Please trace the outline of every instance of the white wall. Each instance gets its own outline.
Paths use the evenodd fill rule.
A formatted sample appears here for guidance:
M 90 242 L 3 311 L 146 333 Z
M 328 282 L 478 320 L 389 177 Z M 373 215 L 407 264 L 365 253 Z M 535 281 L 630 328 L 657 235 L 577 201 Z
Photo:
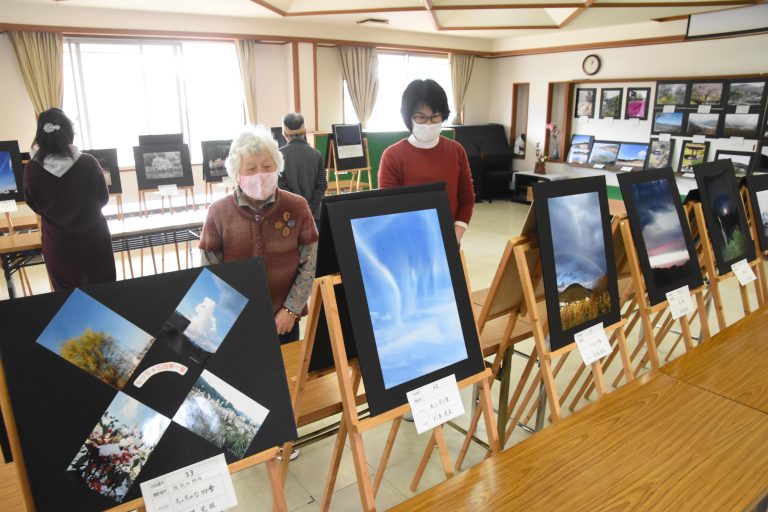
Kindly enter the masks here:
M 2 70 L 2 79 L 0 79 L 0 140 L 18 140 L 21 151 L 28 151 L 34 138 L 36 127 L 36 122 L 33 105 L 27 93 L 14 51 L 7 34 L 0 34 L 0 70 Z
M 331 125 L 343 122 L 343 83 L 341 61 L 338 49 L 334 47 L 318 47 L 317 54 L 318 66 L 318 114 L 319 118 L 318 129 L 322 131 L 330 131 Z

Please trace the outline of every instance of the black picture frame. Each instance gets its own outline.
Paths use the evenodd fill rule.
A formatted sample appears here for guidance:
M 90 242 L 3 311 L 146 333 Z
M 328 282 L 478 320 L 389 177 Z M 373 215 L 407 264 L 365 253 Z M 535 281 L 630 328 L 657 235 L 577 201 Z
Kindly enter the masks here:
M 172 133 L 170 134 L 154 134 L 140 135 L 138 136 L 139 146 L 152 146 L 172 144 L 183 144 L 183 133 Z
M 594 136 L 590 135 L 573 134 L 571 140 L 566 161 L 569 163 L 574 163 L 587 164 L 594 140 Z
M 674 175 L 670 167 L 641 172 L 621 174 L 617 176 L 621 192 L 627 212 L 633 239 L 647 291 L 650 304 L 655 305 L 666 300 L 666 293 L 687 285 L 692 290 L 703 284 L 703 279 L 697 255 Z
M 685 140 L 682 146 L 678 161 L 678 173 L 692 173 L 694 166 L 706 162 L 708 156 L 710 143 L 709 141 L 702 142 L 702 143 Z
M 746 182 L 752 209 L 751 215 L 755 225 L 758 236 L 759 247 L 762 252 L 768 251 L 768 174 L 760 173 L 747 176 Z
M 337 170 L 362 169 L 368 167 L 367 152 L 361 124 L 332 124 L 332 130 L 333 140 L 335 147 L 335 154 Z M 362 154 L 358 156 L 342 156 L 344 152 L 344 147 L 354 147 L 360 145 Z
M 728 93 L 726 106 L 733 107 L 745 105 L 757 107 L 765 106 L 766 96 L 768 93 L 768 80 L 763 78 L 759 79 L 731 79 L 728 84 Z
M 736 151 L 717 149 L 714 160 L 723 160 L 730 159 L 734 168 L 734 172 L 737 178 L 743 177 L 751 174 L 755 163 L 755 152 Z
M 730 272 L 732 264 L 745 258 L 749 261 L 755 260 L 755 247 L 751 236 L 733 168 L 730 160 L 718 160 L 694 166 L 694 174 L 697 182 L 701 203 L 719 274 L 724 275 Z
M 745 139 L 759 139 L 760 113 L 729 113 L 724 113 L 721 133 L 723 137 L 742 137 Z
M 610 141 L 596 140 L 593 144 L 588 159 L 588 163 L 592 165 L 598 164 L 599 165 L 610 166 L 615 165 L 619 150 L 620 150 L 621 142 L 617 141 Z
M 710 138 L 716 138 L 721 130 L 722 116 L 717 112 L 705 113 L 691 112 L 687 114 L 686 132 L 686 136 L 703 135 Z
M 613 164 L 619 168 L 630 167 L 634 170 L 643 170 L 648 156 L 649 143 L 621 142 L 620 147 L 615 164 Z
M 686 118 L 686 113 L 678 110 L 671 112 L 664 112 L 661 110 L 655 110 L 654 115 L 651 133 L 656 134 L 668 133 L 671 135 L 682 135 L 684 129 Z
M 618 285 L 605 179 L 604 175 L 539 183 L 533 184 L 533 191 L 548 317 L 551 351 L 555 351 L 574 342 L 574 334 L 602 322 L 606 327 L 620 321 Z M 579 315 L 585 311 L 584 303 L 588 299 L 596 310 Z M 573 280 L 569 283 L 559 282 L 558 276 Z M 562 244 L 570 244 L 567 251 L 563 250 Z M 592 290 L 584 285 L 591 281 Z M 561 307 L 564 300 L 570 303 Z
M 651 87 L 628 87 L 624 115 L 625 119 L 632 119 L 647 120 L 650 108 L 651 92 Z
M 693 81 L 691 84 L 691 90 L 689 99 L 690 105 L 696 107 L 700 105 L 722 106 L 727 96 L 727 87 L 725 82 L 721 81 Z
M 623 94 L 623 88 L 602 88 L 600 96 L 600 109 L 599 118 L 606 118 L 621 119 Z M 611 94 L 610 98 L 606 97 Z
M 194 184 L 188 144 L 168 144 L 153 146 L 134 146 L 134 156 L 138 187 L 139 190 L 151 190 L 156 189 L 161 185 L 193 186 Z M 169 163 L 154 164 L 152 169 L 147 169 L 146 162 L 153 157 L 163 159 Z
M 595 108 L 597 93 L 597 88 L 577 88 L 576 91 L 574 105 L 574 117 L 578 118 L 585 116 L 591 118 L 595 118 Z
M 674 154 L 675 142 L 676 139 L 671 138 L 667 141 L 663 141 L 659 139 L 651 139 L 644 168 L 645 169 L 660 169 L 672 166 L 672 158 Z
M 656 85 L 656 89 L 655 102 L 656 106 L 670 105 L 681 106 L 685 106 L 688 102 L 690 91 L 690 86 L 689 82 L 676 80 L 678 81 L 659 81 Z
M 105 179 L 107 183 L 109 194 L 122 194 L 122 186 L 118 161 L 117 148 L 110 148 L 108 149 L 90 149 L 82 151 L 92 156 L 97 159 L 105 175 Z
M 221 182 L 224 176 L 228 176 L 224 163 L 229 154 L 232 140 L 210 140 L 201 142 L 202 152 L 202 162 L 203 178 L 205 182 Z
M 377 191 L 356 193 L 354 200 L 327 201 L 326 206 L 327 218 L 341 275 L 359 362 L 371 415 L 381 414 L 407 402 L 407 392 L 452 374 L 459 381 L 484 370 L 483 360 L 456 240 L 447 196 L 441 183 L 438 189 L 433 186 L 401 188 L 397 194 Z M 387 287 L 377 284 L 371 263 L 376 258 L 376 270 L 392 276 L 391 286 Z M 396 337 L 385 336 L 394 316 L 402 324 Z M 386 239 L 390 249 L 383 251 L 369 250 Z M 435 349 L 445 360 L 434 370 Z M 386 290 L 400 297 L 401 301 L 388 302 Z M 393 361 L 400 365 L 407 361 L 404 372 L 390 366 Z M 393 228 L 408 226 L 408 232 L 389 233 Z M 436 272 L 420 265 L 428 261 L 433 268 L 442 268 Z M 417 313 L 419 334 L 407 325 L 415 326 Z M 416 273 L 408 272 L 405 267 L 422 269 Z M 409 312 L 404 309 L 410 303 L 415 309 Z M 439 287 L 446 293 L 433 293 Z M 398 261 L 397 268 L 391 268 L 394 260 Z M 366 229 L 376 224 L 377 230 Z M 427 282 L 443 284 L 427 286 Z M 400 244 L 404 251 L 396 250 Z M 379 311 L 381 304 L 388 305 Z
M 23 201 L 24 197 L 23 184 L 23 167 L 18 142 L 19 141 L 13 140 L 7 141 L 0 141 L 0 201 Z

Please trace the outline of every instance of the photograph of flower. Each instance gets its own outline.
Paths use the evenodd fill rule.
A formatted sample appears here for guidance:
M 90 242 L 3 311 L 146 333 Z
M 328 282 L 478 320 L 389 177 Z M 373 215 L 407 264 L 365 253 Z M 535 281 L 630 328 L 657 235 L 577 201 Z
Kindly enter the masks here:
M 152 344 L 153 337 L 80 290 L 76 288 L 36 340 L 39 344 L 109 385 L 118 389 L 122 389 Z
M 629 87 L 627 90 L 627 99 L 625 109 L 625 118 L 628 119 L 635 118 L 643 120 L 647 120 L 649 108 L 650 88 L 639 88 Z
M 601 91 L 600 114 L 599 118 L 612 118 L 616 119 L 621 117 L 621 112 L 623 89 L 621 88 L 603 88 Z
M 690 103 L 696 105 L 719 105 L 722 101 L 724 84 L 721 82 L 710 83 L 712 82 L 707 82 L 703 83 L 692 83 Z
M 728 106 L 747 105 L 753 105 L 760 106 L 765 90 L 766 81 L 753 81 L 751 82 L 732 82 L 729 87 L 728 102 Z
M 17 193 L 17 186 L 12 163 L 10 151 L 0 151 L 0 196 L 11 193 Z
M 242 458 L 270 412 L 264 407 L 207 370 L 203 371 L 172 420 L 220 448 L 228 451 L 237 457 Z
M 693 166 L 706 162 L 707 155 L 709 146 L 709 142 L 701 143 L 696 143 L 686 140 L 683 144 L 678 165 L 678 172 L 683 173 L 689 173 L 693 172 Z
M 621 167 L 631 167 L 636 170 L 643 169 L 646 160 L 648 149 L 648 143 L 628 143 L 622 142 L 618 154 L 616 162 L 616 166 Z
M 589 163 L 594 164 L 610 165 L 615 163 L 617 159 L 620 146 L 620 142 L 614 142 L 596 141 L 593 145 L 589 158 Z
M 684 116 L 684 112 L 671 112 L 667 113 L 660 111 L 656 111 L 654 114 L 654 118 L 652 132 L 659 133 L 682 134 Z
M 204 268 L 172 314 L 166 321 L 157 339 L 178 354 L 188 357 L 199 364 L 204 364 L 208 359 L 220 346 L 247 303 L 247 298 L 209 270 Z
M 154 180 L 183 177 L 183 171 L 180 151 L 167 151 L 165 152 L 149 152 L 143 154 L 144 168 L 147 179 Z
M 658 83 L 657 86 L 656 103 L 659 105 L 685 105 L 686 101 L 687 87 L 687 83 Z
M 727 113 L 725 116 L 723 131 L 723 136 L 728 137 L 742 137 L 750 139 L 754 139 L 758 137 L 758 126 L 759 114 L 745 114 Z
M 590 135 L 586 135 L 572 134 L 571 143 L 567 158 L 567 163 L 587 163 L 589 155 L 594 139 L 594 137 Z
M 123 392 L 118 392 L 66 470 L 75 474 L 92 490 L 116 501 L 121 502 L 137 478 L 171 421 Z
M 658 139 L 652 139 L 649 148 L 647 155 L 647 160 L 644 167 L 646 169 L 660 169 L 666 167 L 671 167 L 672 163 L 672 154 L 674 149 L 675 141 L 673 138 L 668 141 L 662 141 Z
M 225 165 L 225 161 L 229 154 L 231 144 L 231 140 L 223 140 L 219 141 L 202 141 L 203 175 L 205 182 L 216 182 L 221 181 L 221 178 L 227 175 Z
M 700 134 L 711 137 L 715 137 L 717 135 L 720 115 L 716 113 L 708 113 L 710 114 L 692 112 L 688 116 L 688 121 L 686 133 L 688 135 L 696 135 Z
M 428 209 L 351 219 L 352 230 L 385 388 L 388 389 L 468 358 L 440 226 L 436 209 Z
M 736 177 L 742 177 L 748 175 L 752 167 L 752 163 L 755 153 L 724 150 L 717 150 L 714 160 L 731 160 Z
M 576 88 L 575 117 L 580 117 L 584 116 L 592 118 L 595 114 L 596 88 Z

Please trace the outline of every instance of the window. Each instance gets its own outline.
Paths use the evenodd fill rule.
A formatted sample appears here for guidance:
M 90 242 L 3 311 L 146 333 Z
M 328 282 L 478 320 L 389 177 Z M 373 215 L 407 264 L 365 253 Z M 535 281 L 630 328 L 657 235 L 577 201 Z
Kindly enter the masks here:
M 64 38 L 64 109 L 75 123 L 75 144 L 84 149 L 118 148 L 118 165 L 133 167 L 133 146 L 138 144 L 138 134 L 184 133 L 184 140 L 189 143 L 193 163 L 201 162 L 201 140 L 229 139 L 245 122 L 244 107 L 238 61 L 234 44 L 229 42 L 163 41 Z
M 452 89 L 450 75 L 450 67 L 447 57 L 415 56 L 404 54 L 384 54 L 380 53 L 378 58 L 379 86 L 377 98 L 372 114 L 367 124 L 367 130 L 405 130 L 400 111 L 402 94 L 406 86 L 414 79 L 424 79 L 431 78 L 440 84 L 446 93 L 451 111 L 451 118 L 454 114 L 454 108 L 452 104 Z M 359 123 L 352 104 L 345 80 L 344 85 L 344 117 L 345 123 Z

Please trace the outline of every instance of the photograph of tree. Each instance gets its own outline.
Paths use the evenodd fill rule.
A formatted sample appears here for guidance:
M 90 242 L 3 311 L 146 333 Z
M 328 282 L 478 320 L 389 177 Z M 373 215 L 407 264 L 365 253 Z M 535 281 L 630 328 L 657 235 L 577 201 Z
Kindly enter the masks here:
M 203 371 L 173 418 L 174 422 L 186 428 L 220 448 L 228 451 L 237 457 L 242 458 L 270 412 L 264 407 L 207 370 Z
M 567 158 L 567 163 L 587 163 L 590 151 L 593 143 L 594 137 L 590 135 L 583 135 L 576 134 L 572 135 L 571 144 Z
M 658 169 L 666 167 L 670 167 L 672 162 L 671 158 L 672 152 L 674 148 L 675 140 L 663 141 L 656 139 L 651 140 L 646 163 L 644 167 L 647 169 Z
M 143 154 L 144 168 L 147 179 L 152 180 L 183 177 L 183 171 L 181 155 L 181 151 L 166 151 L 164 152 L 149 152 Z
M 683 142 L 683 147 L 681 151 L 678 172 L 685 173 L 689 173 L 693 172 L 693 166 L 705 163 L 709 146 L 709 142 L 701 143 L 696 143 L 687 140 Z
M 596 141 L 593 145 L 589 158 L 589 163 L 594 164 L 610 165 L 615 163 L 617 159 L 620 146 L 620 142 L 606 142 Z
M 742 137 L 752 139 L 758 138 L 758 126 L 759 114 L 746 114 L 726 113 L 723 130 L 723 136 L 728 137 Z
M 428 209 L 352 219 L 352 230 L 385 388 L 391 388 L 468 358 L 440 226 L 436 209 Z
M 111 386 L 122 389 L 152 344 L 153 337 L 78 289 L 75 289 L 37 339 L 38 343 L 78 367 Z
M 708 114 L 704 113 L 697 113 L 693 112 L 688 115 L 688 121 L 686 135 L 694 135 L 701 134 L 712 137 L 717 135 L 719 121 L 720 115 L 716 113 L 712 113 Z
M 720 105 L 722 98 L 724 84 L 720 82 L 715 83 L 693 83 L 691 93 L 690 103 L 696 105 Z
M 68 467 L 66 471 L 74 473 L 92 490 L 116 501 L 121 502 L 137 478 L 170 423 L 170 420 L 122 392 L 118 392 Z
M 596 88 L 577 88 L 576 93 L 575 117 L 580 117 L 584 116 L 589 117 L 594 117 L 595 110 L 596 92 Z
M 627 98 L 624 117 L 627 119 L 635 118 L 643 120 L 647 119 L 648 115 L 648 109 L 650 93 L 651 88 L 637 88 L 629 87 L 627 90 Z
M 621 167 L 631 167 L 634 169 L 638 170 L 643 168 L 647 157 L 648 145 L 647 143 L 628 143 L 622 142 L 618 154 L 616 162 L 616 166 Z
M 12 163 L 11 155 L 9 151 L 0 151 L 0 196 L 4 194 L 15 193 L 17 192 L 17 186 Z
M 729 87 L 728 102 L 728 106 L 745 105 L 760 105 L 762 100 L 765 89 L 766 81 L 756 81 L 752 82 L 732 82 Z
M 601 91 L 600 118 L 612 118 L 616 119 L 621 117 L 621 112 L 623 89 L 619 88 L 603 88 Z
M 204 268 L 183 298 L 172 315 L 166 321 L 161 331 L 157 336 L 157 340 L 163 343 L 176 353 L 188 357 L 199 364 L 204 364 L 211 355 L 215 353 L 244 308 L 248 299 L 209 270 Z
M 654 119 L 652 131 L 655 133 L 660 133 L 681 134 L 683 125 L 684 116 L 683 112 L 671 112 L 667 113 L 658 111 L 654 113 Z
M 658 83 L 657 88 L 656 103 L 660 105 L 684 105 L 687 91 L 687 83 Z

